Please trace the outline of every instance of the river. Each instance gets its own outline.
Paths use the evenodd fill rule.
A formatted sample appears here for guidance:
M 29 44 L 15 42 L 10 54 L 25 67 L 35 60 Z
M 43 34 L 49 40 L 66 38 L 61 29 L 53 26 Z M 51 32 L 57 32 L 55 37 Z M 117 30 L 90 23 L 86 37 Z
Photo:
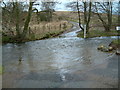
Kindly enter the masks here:
M 4 69 L 3 78 L 3 88 L 112 88 L 117 87 L 118 77 L 118 56 L 117 56 L 113 53 L 107 53 L 96 50 L 99 45 L 108 45 L 111 41 L 115 39 L 117 37 L 99 37 L 86 39 L 80 38 L 77 37 L 77 32 L 80 31 L 80 30 L 77 23 L 72 22 L 74 25 L 70 32 L 66 32 L 61 35 L 59 37 L 42 40 L 32 41 L 20 44 L 15 44 L 7 43 L 9 44 L 4 44 L 2 48 L 3 50 L 2 55 L 3 53 L 3 58 L 2 62 Z M 20 63 L 19 60 L 23 60 Z

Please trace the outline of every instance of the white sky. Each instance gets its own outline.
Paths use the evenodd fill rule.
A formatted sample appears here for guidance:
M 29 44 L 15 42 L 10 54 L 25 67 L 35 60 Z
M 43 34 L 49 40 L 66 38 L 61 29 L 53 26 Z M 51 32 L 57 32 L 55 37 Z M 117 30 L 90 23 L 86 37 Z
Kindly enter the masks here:
M 55 10 L 58 11 L 70 11 L 71 9 L 66 7 L 66 5 L 67 3 L 73 1 L 77 1 L 75 0 L 55 0 L 61 2 L 61 4 L 57 4 Z M 33 0 L 16 0 L 18 1 L 22 1 L 23 2 L 27 1 L 28 2 Z M 104 1 L 108 1 L 106 0 L 90 0 L 92 1 L 100 1 L 98 2 Z M 12 2 L 13 1 L 17 1 L 15 0 L 2 0 L 6 2 L 11 1 Z M 40 10 L 40 6 L 36 6 L 37 9 Z M 108 0 L 111 1 L 120 1 L 120 0 Z M 42 0 L 37 0 L 37 2 L 40 2 Z M 52 1 L 50 0 L 44 0 L 48 2 L 48 1 Z M 81 1 L 86 1 L 84 0 L 78 0 Z M 89 0 L 85 0 L 88 1 L 89 1 Z
M 65 1 L 61 0 L 61 4 L 57 4 L 55 10 L 60 11 L 69 11 L 71 9 L 66 8 L 66 4 L 70 1 L 67 1 L 63 0 Z

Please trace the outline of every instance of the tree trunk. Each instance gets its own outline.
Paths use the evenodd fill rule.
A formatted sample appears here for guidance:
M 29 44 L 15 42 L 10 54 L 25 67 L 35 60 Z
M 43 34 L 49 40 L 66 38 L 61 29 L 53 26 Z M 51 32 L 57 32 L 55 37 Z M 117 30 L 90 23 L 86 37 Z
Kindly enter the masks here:
M 92 2 L 89 2 L 89 7 L 88 18 L 86 26 L 86 33 L 89 33 L 89 25 L 91 16 L 91 12 Z
M 27 34 L 30 21 L 32 13 L 32 7 L 34 2 L 30 2 L 30 4 L 27 17 L 25 22 L 23 31 L 22 36 L 21 38 L 24 39 L 25 38 Z
M 87 2 L 83 2 L 84 4 L 84 23 L 86 26 L 87 22 Z
M 92 2 L 90 0 L 89 5 L 89 11 L 87 11 L 87 2 L 84 2 L 84 25 L 86 25 L 86 33 L 90 32 L 89 31 L 89 25 L 91 16 L 91 12 Z
M 108 18 L 108 30 L 106 31 L 110 31 L 112 24 L 112 6 L 111 2 L 107 2 L 108 4 L 107 16 Z
M 84 29 L 81 25 L 81 20 L 80 16 L 79 5 L 78 0 L 77 1 L 77 6 L 78 14 L 79 22 L 79 26 L 84 32 Z
M 120 6 L 119 8 L 120 4 L 120 0 L 118 3 L 118 26 L 120 26 Z
M 19 7 L 18 2 L 15 2 L 15 5 L 13 1 L 13 6 L 15 7 L 15 11 L 16 23 L 16 37 L 18 37 L 19 39 L 20 33 L 19 20 L 20 19 L 19 16 Z

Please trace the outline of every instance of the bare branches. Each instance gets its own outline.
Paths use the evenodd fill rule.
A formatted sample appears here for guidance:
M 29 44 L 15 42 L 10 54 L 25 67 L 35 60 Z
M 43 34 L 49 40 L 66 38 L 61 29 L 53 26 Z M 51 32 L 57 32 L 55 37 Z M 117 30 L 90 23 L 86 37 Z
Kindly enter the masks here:
M 77 0 L 77 6 L 78 14 L 79 22 L 79 26 L 83 31 L 84 29 L 81 25 L 81 20 L 79 7 L 79 2 Z
M 112 23 L 112 2 L 105 2 L 103 3 L 99 2 L 95 2 L 95 9 L 97 13 L 96 13 L 101 21 L 106 31 L 110 31 Z M 107 21 L 102 18 L 102 15 L 100 15 L 100 11 L 102 14 L 101 9 L 107 14 Z
M 32 13 L 32 7 L 34 2 L 29 2 L 30 5 L 29 6 L 28 14 L 25 22 L 23 31 L 22 36 L 21 38 L 24 39 L 25 38 L 28 31 L 28 28 L 31 17 Z
M 91 20 L 90 16 L 91 17 L 92 6 L 92 2 L 81 2 L 78 0 L 76 2 L 72 2 L 67 4 L 67 7 L 69 7 L 76 11 L 77 9 L 79 22 L 79 27 L 83 30 L 84 30 L 83 25 L 85 24 L 87 27 L 87 33 L 89 29 L 90 18 Z M 82 18 L 80 14 L 82 12 L 84 13 L 84 17 L 83 18 L 84 22 L 82 25 L 81 21 L 81 17 Z

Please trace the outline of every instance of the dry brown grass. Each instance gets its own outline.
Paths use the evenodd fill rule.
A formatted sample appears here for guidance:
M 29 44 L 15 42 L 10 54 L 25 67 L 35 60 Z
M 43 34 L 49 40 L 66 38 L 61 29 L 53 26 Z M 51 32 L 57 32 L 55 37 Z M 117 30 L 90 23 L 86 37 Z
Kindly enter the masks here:
M 59 21 L 46 22 L 42 22 L 38 24 L 33 24 L 35 25 L 30 24 L 30 29 L 31 33 L 32 33 L 36 36 L 34 37 L 38 39 L 44 37 L 46 34 L 51 33 L 57 33 L 62 32 L 66 30 L 72 26 L 72 24 L 71 24 L 66 21 L 62 20 L 62 21 L 57 22 Z
M 32 39 L 39 39 L 43 38 L 47 33 L 48 36 L 48 34 L 52 35 L 53 34 L 57 35 L 62 32 L 66 30 L 67 30 L 67 29 L 72 27 L 72 24 L 68 23 L 69 22 L 64 19 L 62 17 L 61 19 L 59 15 L 55 13 L 53 14 L 53 18 L 51 22 L 44 21 L 40 21 L 40 20 L 35 12 L 34 14 L 33 12 L 32 16 L 29 26 L 29 31 L 27 37 L 27 38 Z M 15 25 L 12 25 L 10 30 L 8 29 L 4 30 L 4 33 L 11 36 L 15 36 L 16 34 Z M 21 26 L 20 28 L 21 30 L 20 29 L 21 33 L 23 29 L 23 26 Z
M 27 35 L 30 40 L 32 39 L 36 40 L 34 39 L 40 39 L 46 36 L 47 35 L 51 37 L 53 35 L 57 35 L 66 30 L 72 27 L 72 25 L 66 21 L 73 21 L 78 22 L 78 16 L 77 12 L 69 11 L 57 11 L 53 13 L 53 20 L 50 22 L 44 22 L 39 21 L 36 15 L 36 13 L 33 13 L 32 16 L 31 21 L 29 27 L 29 31 L 28 35 Z M 103 25 L 102 24 L 97 15 L 92 13 L 90 24 L 90 31 L 93 31 L 91 30 L 96 31 L 96 30 L 99 31 L 103 31 L 104 29 Z M 11 36 L 16 35 L 15 26 L 9 26 L 12 28 L 11 31 L 8 29 L 4 30 L 4 32 Z M 116 16 L 114 14 L 113 16 L 113 24 L 115 25 L 117 20 Z M 83 13 L 81 13 L 81 16 L 82 24 L 84 23 L 83 20 L 84 16 L 83 18 Z M 103 18 L 104 17 L 106 19 L 107 19 L 106 16 L 106 14 L 101 14 Z M 113 26 L 112 25 L 112 30 L 115 30 L 115 26 Z M 21 25 L 22 29 L 21 27 L 21 33 L 23 28 Z

